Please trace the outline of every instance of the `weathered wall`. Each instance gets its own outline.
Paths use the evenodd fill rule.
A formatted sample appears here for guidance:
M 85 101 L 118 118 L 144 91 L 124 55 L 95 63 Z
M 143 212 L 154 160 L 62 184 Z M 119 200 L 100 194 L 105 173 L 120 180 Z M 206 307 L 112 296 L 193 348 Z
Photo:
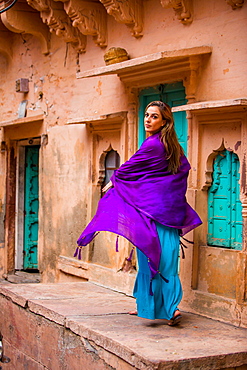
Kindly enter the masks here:
M 107 15 L 108 48 L 97 47 L 91 36 L 87 36 L 86 53 L 78 54 L 71 44 L 51 33 L 48 38 L 50 52 L 46 55 L 42 54 L 42 46 L 39 39 L 30 33 L 17 33 L 9 31 L 0 20 L 0 112 L 1 122 L 10 121 L 1 128 L 1 141 L 6 141 L 7 151 L 0 152 L 0 220 L 5 220 L 7 152 L 20 139 L 45 136 L 45 141 L 41 140 L 40 161 L 39 259 L 39 268 L 42 273 L 44 282 L 53 282 L 60 279 L 55 272 L 59 255 L 72 257 L 79 235 L 94 213 L 100 194 L 98 181 L 100 156 L 111 144 L 120 154 L 122 163 L 136 149 L 138 102 L 138 88 L 132 92 L 116 75 L 76 79 L 76 73 L 104 66 L 104 53 L 111 47 L 121 47 L 126 49 L 132 59 L 161 51 L 170 51 L 208 45 L 212 47 L 212 55 L 202 57 L 196 82 L 195 101 L 229 100 L 246 96 L 247 74 L 247 47 L 246 42 L 247 6 L 234 10 L 224 1 L 203 0 L 193 2 L 193 23 L 185 25 L 179 22 L 172 8 L 164 9 L 159 0 L 144 0 L 143 36 L 137 39 L 132 36 L 129 28 L 115 20 L 113 16 Z M 206 180 L 207 160 L 211 153 L 218 148 L 224 139 L 225 146 L 234 150 L 243 161 L 244 155 L 243 143 L 238 144 L 246 134 L 246 122 L 243 118 L 244 111 L 234 115 L 231 121 L 228 112 L 221 116 L 214 110 L 219 120 L 209 118 L 206 112 L 203 124 L 195 114 L 191 113 L 188 157 L 192 163 L 188 196 L 189 202 L 199 211 L 204 223 L 196 235 L 196 245 L 187 252 L 187 260 L 181 266 L 181 276 L 185 290 L 184 307 L 189 310 L 193 304 L 200 306 L 190 288 L 217 294 L 213 280 L 223 279 L 211 263 L 206 248 L 207 219 L 206 190 L 202 190 Z M 123 243 L 122 251 L 115 255 L 115 237 L 99 236 L 92 249 L 85 248 L 82 259 L 117 271 L 130 250 L 128 243 Z M 13 239 L 11 250 L 7 250 L 8 236 L 2 222 L 0 230 L 0 274 L 10 271 L 9 255 L 13 259 L 14 252 Z M 233 273 L 228 293 L 219 287 L 219 294 L 234 300 L 236 286 L 243 275 L 243 271 L 235 276 Z M 17 123 L 19 103 L 24 100 L 28 100 L 26 116 L 34 121 Z M 19 78 L 28 78 L 30 91 L 26 94 L 15 92 L 15 80 Z M 228 265 L 226 256 L 224 268 L 235 272 L 239 262 L 237 258 L 232 258 Z M 13 214 L 6 224 L 13 228 Z M 148 75 L 148 70 L 142 75 L 143 85 Z M 35 117 L 43 113 L 42 121 L 35 121 Z M 204 280 L 209 267 L 211 279 Z M 106 116 L 117 113 L 117 118 Z M 224 319 L 228 321 L 233 320 L 226 315 Z M 242 178 L 247 179 L 244 169 Z M 137 102 L 136 106 L 132 109 L 133 102 Z M 11 41 L 6 45 L 5 39 Z M 17 159 L 16 151 L 13 159 Z M 229 121 L 226 127 L 225 120 Z

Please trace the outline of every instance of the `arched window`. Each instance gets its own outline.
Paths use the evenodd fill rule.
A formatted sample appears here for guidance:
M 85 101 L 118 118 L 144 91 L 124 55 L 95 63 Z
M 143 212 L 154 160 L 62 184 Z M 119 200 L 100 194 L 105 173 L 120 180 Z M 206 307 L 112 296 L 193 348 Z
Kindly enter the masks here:
M 218 154 L 214 161 L 213 170 L 213 181 L 208 193 L 208 245 L 223 247 L 240 250 L 242 247 L 242 205 L 240 201 L 239 172 L 239 161 L 238 157 L 235 153 L 225 150 Z
M 115 169 L 116 170 L 120 165 L 120 157 L 116 150 L 111 149 L 107 154 L 105 158 L 105 167 L 104 165 L 105 171 L 105 175 L 104 180 L 102 184 L 102 188 L 109 182 L 112 175 Z

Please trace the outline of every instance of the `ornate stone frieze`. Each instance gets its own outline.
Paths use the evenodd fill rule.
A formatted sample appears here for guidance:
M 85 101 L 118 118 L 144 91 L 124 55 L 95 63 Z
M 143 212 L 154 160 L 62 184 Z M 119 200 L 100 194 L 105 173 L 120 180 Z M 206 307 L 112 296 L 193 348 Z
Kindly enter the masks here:
M 192 0 L 161 0 L 161 5 L 165 8 L 173 8 L 177 17 L 181 23 L 186 24 L 188 24 L 192 22 L 193 21 L 192 12 Z
M 85 52 L 86 44 L 86 37 L 80 33 L 78 29 L 73 27 L 70 19 L 63 9 L 62 4 L 61 5 L 50 0 L 27 0 L 28 4 L 34 8 L 40 11 L 40 15 L 42 20 L 49 28 L 50 32 L 54 32 L 57 36 L 62 38 L 66 43 L 70 43 L 78 53 Z
M 226 0 L 227 4 L 228 4 L 232 7 L 233 11 L 235 9 L 241 8 L 243 6 L 244 2 L 244 0 Z
M 117 22 L 126 24 L 131 30 L 132 35 L 137 38 L 142 36 L 143 26 L 143 9 L 142 0 L 124 0 L 126 1 L 118 0 L 99 0 L 105 6 L 107 13 L 111 15 L 115 18 Z
M 61 0 L 64 4 L 64 8 L 66 12 L 72 21 L 73 26 L 78 28 L 83 35 L 91 35 L 94 41 L 98 46 L 103 47 L 107 47 L 107 24 L 106 17 L 107 15 L 105 9 L 102 4 L 95 2 L 86 1 L 72 0 L 67 1 L 65 0 Z

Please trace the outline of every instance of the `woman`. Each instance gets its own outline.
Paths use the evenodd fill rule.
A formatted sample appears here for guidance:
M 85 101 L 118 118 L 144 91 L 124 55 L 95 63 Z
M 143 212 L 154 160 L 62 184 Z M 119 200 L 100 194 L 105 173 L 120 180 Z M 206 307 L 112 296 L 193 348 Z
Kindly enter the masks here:
M 168 319 L 170 325 L 175 325 L 180 322 L 181 316 L 178 306 L 182 296 L 182 290 L 177 271 L 179 247 L 179 237 L 201 224 L 200 218 L 186 201 L 187 179 L 190 166 L 177 139 L 171 110 L 168 105 L 160 101 L 153 101 L 146 107 L 144 123 L 146 132 L 148 137 L 137 152 L 114 173 L 109 184 L 102 190 L 106 191 L 111 188 L 100 201 L 95 215 L 78 240 L 78 247 L 74 256 L 80 255 L 80 248 L 88 244 L 95 236 L 97 231 L 110 231 L 123 236 L 138 248 L 137 252 L 139 268 L 134 289 L 134 295 L 136 299 L 138 316 L 150 319 Z

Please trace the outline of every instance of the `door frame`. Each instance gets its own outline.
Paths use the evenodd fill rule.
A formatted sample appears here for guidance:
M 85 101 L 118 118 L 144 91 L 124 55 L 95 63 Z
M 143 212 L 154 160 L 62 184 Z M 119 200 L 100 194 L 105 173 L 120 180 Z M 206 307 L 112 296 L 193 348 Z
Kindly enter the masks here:
M 17 143 L 17 155 L 16 178 L 16 202 L 15 225 L 15 270 L 23 270 L 24 260 L 23 256 L 24 248 L 24 202 L 25 196 L 24 198 L 25 175 L 25 147 L 30 146 L 41 146 L 41 138 L 31 138 L 29 139 L 19 140 Z

